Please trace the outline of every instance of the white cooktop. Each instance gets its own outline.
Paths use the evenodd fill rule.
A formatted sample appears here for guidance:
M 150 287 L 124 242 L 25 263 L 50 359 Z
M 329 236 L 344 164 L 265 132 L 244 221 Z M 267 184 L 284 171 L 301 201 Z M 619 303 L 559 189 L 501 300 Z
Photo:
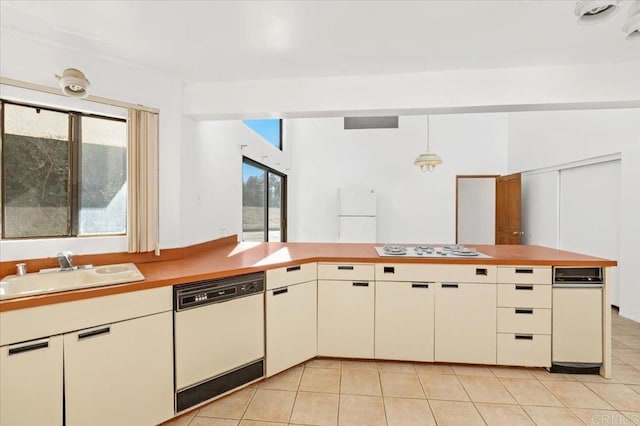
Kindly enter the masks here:
M 433 251 L 417 250 L 415 246 L 406 246 L 406 253 L 387 253 L 384 251 L 384 247 L 375 247 L 377 254 L 381 257 L 387 257 L 398 258 L 402 257 L 407 258 L 407 257 L 414 258 L 491 258 L 493 257 L 477 251 L 466 253 L 447 250 L 442 247 L 433 247 Z

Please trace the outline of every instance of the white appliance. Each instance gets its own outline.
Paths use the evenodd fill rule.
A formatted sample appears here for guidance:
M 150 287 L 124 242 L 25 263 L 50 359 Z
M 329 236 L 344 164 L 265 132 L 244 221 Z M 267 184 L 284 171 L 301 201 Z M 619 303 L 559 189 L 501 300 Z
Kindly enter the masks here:
M 551 372 L 566 373 L 583 373 L 598 374 L 603 360 L 602 346 L 603 340 L 602 317 L 603 302 L 602 297 L 604 282 L 603 267 L 553 267 L 553 287 L 552 291 L 553 303 L 552 336 L 552 363 Z
M 374 189 L 363 187 L 342 187 L 338 189 L 338 212 L 339 228 L 337 241 L 345 243 L 372 243 L 376 242 L 376 193 Z
M 226 278 L 216 279 L 174 286 L 174 313 L 176 412 L 180 412 L 223 393 L 260 378 L 264 376 L 264 272 Z

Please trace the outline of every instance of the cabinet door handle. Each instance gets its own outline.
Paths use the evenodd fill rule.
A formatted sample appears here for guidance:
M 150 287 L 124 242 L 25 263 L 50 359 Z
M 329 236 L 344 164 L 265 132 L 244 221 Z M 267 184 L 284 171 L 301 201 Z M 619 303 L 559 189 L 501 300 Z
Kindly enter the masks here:
M 532 290 L 534 289 L 533 285 L 515 285 L 515 290 Z
M 476 268 L 476 275 L 487 276 L 488 274 L 488 269 L 486 268 Z
M 81 333 L 78 334 L 78 340 L 82 340 L 88 338 L 104 334 L 106 334 L 110 333 L 110 326 L 109 326 Z
M 518 334 L 514 334 L 516 335 L 514 336 L 516 340 L 533 340 L 533 335 Z
M 353 282 L 352 285 L 358 287 L 367 287 L 369 286 L 369 282 Z
M 337 266 L 338 270 L 354 270 L 354 266 Z
M 43 341 L 35 343 L 25 344 L 19 346 L 9 347 L 8 355 L 13 355 L 21 353 L 40 349 L 47 348 L 49 344 L 48 339 L 47 341 Z
M 383 273 L 389 273 L 394 274 L 395 272 L 395 267 L 390 267 L 387 266 L 383 267 Z
M 516 308 L 515 311 L 516 314 L 533 314 L 534 310 L 530 308 Z
M 290 272 L 297 271 L 301 270 L 301 266 L 299 265 L 297 266 L 287 267 L 286 270 L 286 272 Z
M 412 283 L 412 288 L 429 288 L 429 284 L 431 283 Z
M 282 288 L 278 289 L 274 289 L 273 292 L 273 296 L 277 296 L 276 295 L 288 293 L 288 288 Z
M 515 273 L 518 274 L 533 274 L 533 268 L 515 268 Z
M 442 283 L 441 286 L 441 288 L 458 288 L 458 284 L 456 283 Z

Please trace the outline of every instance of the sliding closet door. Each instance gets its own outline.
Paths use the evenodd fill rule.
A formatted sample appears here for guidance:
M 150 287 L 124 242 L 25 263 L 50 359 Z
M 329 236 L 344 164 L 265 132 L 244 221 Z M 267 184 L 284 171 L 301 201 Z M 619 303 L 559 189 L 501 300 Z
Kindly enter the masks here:
M 612 161 L 561 170 L 560 175 L 560 193 L 559 248 L 565 250 L 601 257 L 619 260 L 621 193 L 620 195 L 621 181 L 620 175 L 621 167 L 621 160 Z M 612 268 L 611 280 L 612 282 L 611 303 L 619 306 L 619 288 L 617 268 Z

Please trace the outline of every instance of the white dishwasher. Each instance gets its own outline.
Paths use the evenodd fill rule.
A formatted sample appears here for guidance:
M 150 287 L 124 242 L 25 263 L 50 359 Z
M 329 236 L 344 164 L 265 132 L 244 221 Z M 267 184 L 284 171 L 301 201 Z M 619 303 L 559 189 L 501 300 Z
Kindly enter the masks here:
M 264 273 L 257 273 L 198 282 L 174 286 L 175 377 L 176 387 L 176 412 L 180 412 L 214 397 L 264 376 Z
M 603 289 L 604 281 L 602 267 L 554 267 L 553 274 L 553 297 L 552 342 L 552 363 L 551 372 L 580 374 L 599 374 L 599 370 L 603 360 Z

